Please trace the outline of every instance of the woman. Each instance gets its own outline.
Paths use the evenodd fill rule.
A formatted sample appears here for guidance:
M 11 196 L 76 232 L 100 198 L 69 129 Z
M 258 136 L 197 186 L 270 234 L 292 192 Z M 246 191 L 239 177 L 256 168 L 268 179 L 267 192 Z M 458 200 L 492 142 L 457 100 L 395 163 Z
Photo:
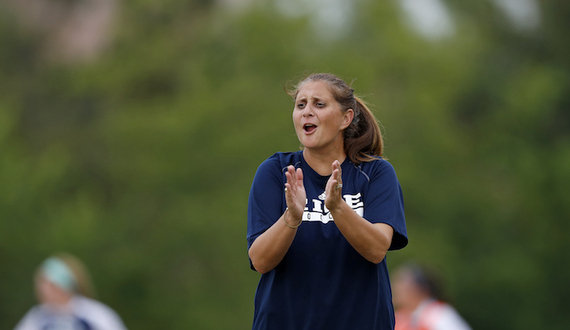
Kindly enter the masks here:
M 109 307 L 87 296 L 93 295 L 91 282 L 86 269 L 78 259 L 70 255 L 62 254 L 48 258 L 43 262 L 35 276 L 35 284 L 36 292 L 40 305 L 33 307 L 16 326 L 14 330 L 40 330 L 47 329 L 90 330 L 126 330 L 125 326 L 119 316 Z
M 394 320 L 391 292 L 385 257 L 387 251 L 403 248 L 407 243 L 402 193 L 393 167 L 382 158 L 382 139 L 377 121 L 371 112 L 343 80 L 331 74 L 313 74 L 299 82 L 290 95 L 294 98 L 293 123 L 303 150 L 290 153 L 276 153 L 259 166 L 251 187 L 248 209 L 248 252 L 252 269 L 262 274 L 256 294 L 253 329 L 394 329 Z

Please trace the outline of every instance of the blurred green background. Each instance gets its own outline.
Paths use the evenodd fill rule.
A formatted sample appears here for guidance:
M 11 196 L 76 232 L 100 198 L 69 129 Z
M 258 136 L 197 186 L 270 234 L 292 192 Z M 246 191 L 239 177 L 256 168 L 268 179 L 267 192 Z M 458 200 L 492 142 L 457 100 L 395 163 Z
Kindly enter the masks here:
M 54 252 L 67 251 L 81 258 L 90 269 L 100 300 L 116 309 L 130 329 L 250 329 L 254 294 L 259 275 L 249 269 L 245 241 L 248 191 L 257 166 L 274 152 L 297 150 L 299 146 L 291 122 L 292 101 L 282 88 L 308 72 L 332 72 L 351 82 L 359 95 L 368 101 L 384 128 L 387 156 L 396 169 L 404 192 L 410 245 L 403 250 L 387 254 L 391 268 L 411 259 L 434 265 L 442 272 L 453 303 L 474 329 L 568 329 L 570 322 L 570 118 L 570 2 L 527 0 L 352 0 L 269 0 L 129 0 L 5 0 L 0 3 L 0 329 L 11 329 L 35 302 L 31 276 L 41 261 Z

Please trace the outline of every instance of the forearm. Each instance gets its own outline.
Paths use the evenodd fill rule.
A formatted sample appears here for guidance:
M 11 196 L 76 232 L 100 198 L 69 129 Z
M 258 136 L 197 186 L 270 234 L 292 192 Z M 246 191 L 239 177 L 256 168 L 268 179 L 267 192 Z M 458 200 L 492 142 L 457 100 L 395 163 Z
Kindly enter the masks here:
M 393 228 L 387 224 L 379 223 L 374 224 L 366 220 L 351 209 L 346 203 L 342 202 L 339 207 L 330 211 L 337 227 L 353 248 L 367 260 L 374 263 L 380 263 L 384 258 L 391 244 L 393 233 Z
M 263 274 L 269 272 L 279 264 L 287 252 L 292 243 L 298 229 L 289 227 L 285 222 L 292 226 L 296 226 L 300 223 L 300 219 L 293 219 L 289 212 L 285 211 L 283 215 L 266 231 L 255 240 L 249 249 L 249 257 L 256 271 Z

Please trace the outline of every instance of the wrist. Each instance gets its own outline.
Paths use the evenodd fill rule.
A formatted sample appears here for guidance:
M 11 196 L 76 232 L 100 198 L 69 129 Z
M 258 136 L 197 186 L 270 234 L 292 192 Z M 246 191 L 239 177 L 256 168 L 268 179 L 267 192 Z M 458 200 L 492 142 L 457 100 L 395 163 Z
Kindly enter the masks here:
M 345 201 L 343 200 L 342 200 L 337 203 L 335 203 L 329 207 L 330 206 L 325 204 L 325 206 L 327 209 L 331 214 L 335 214 L 341 212 L 342 212 L 344 206 L 347 205 Z
M 291 214 L 288 208 L 287 207 L 283 215 L 283 220 L 288 227 L 294 229 L 298 228 L 302 223 L 302 218 L 296 221 L 291 219 Z

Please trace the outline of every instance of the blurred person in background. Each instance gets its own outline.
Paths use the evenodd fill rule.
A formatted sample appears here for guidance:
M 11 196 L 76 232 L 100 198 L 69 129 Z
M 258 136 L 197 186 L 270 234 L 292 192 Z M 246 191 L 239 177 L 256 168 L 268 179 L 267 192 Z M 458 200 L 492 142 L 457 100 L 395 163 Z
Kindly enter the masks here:
M 472 330 L 466 322 L 450 304 L 444 301 L 441 282 L 436 273 L 427 268 L 416 264 L 411 263 L 400 267 L 396 272 L 393 286 L 394 292 L 394 304 L 396 308 L 396 323 L 395 330 Z
M 49 258 L 42 263 L 35 275 L 35 289 L 37 298 L 40 304 L 31 309 L 16 326 L 14 330 L 57 330 L 61 329 L 70 330 L 125 330 L 126 328 L 118 314 L 109 307 L 93 299 L 93 287 L 88 272 L 80 260 L 68 254 L 60 254 Z
M 251 268 L 262 274 L 256 293 L 253 326 L 254 330 L 338 329 L 393 330 L 394 316 L 389 278 L 385 257 L 388 250 L 402 249 L 408 243 L 401 188 L 393 166 L 382 158 L 382 138 L 379 125 L 373 114 L 342 79 L 330 74 L 313 74 L 300 81 L 290 93 L 294 100 L 293 124 L 303 150 L 295 152 L 278 152 L 258 166 L 249 195 L 247 241 Z

